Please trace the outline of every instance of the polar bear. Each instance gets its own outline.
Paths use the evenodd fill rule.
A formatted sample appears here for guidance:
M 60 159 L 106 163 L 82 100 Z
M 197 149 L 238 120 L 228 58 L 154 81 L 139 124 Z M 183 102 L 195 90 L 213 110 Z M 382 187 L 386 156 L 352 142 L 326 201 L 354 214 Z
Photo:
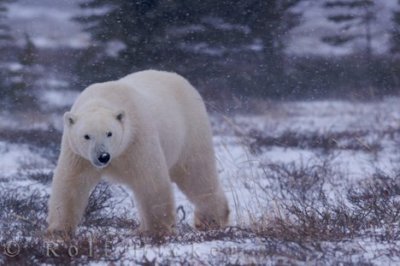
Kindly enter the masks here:
M 54 174 L 49 202 L 48 232 L 64 232 L 73 233 L 81 219 L 86 206 L 90 192 L 103 176 L 132 188 L 141 219 L 141 231 L 153 234 L 172 233 L 175 222 L 175 207 L 172 189 L 172 182 L 176 183 L 179 188 L 195 206 L 195 227 L 201 230 L 220 228 L 228 223 L 229 209 L 226 197 L 218 180 L 210 126 L 205 107 L 202 98 L 186 79 L 174 73 L 151 70 L 134 73 L 115 81 L 93 84 L 83 91 L 72 106 L 71 111 L 64 114 L 64 128 L 59 159 Z

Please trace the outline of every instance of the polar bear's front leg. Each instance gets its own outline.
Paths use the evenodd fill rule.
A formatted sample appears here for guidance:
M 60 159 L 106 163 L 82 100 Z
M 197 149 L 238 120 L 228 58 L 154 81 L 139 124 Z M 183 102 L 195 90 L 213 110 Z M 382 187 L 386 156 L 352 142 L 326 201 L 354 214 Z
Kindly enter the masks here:
M 129 183 L 133 190 L 135 198 L 137 202 L 140 216 L 142 222 L 140 230 L 144 233 L 152 235 L 165 235 L 173 232 L 173 227 L 175 224 L 175 206 L 172 189 L 172 184 L 170 180 L 167 166 L 161 152 L 153 152 L 151 157 L 147 157 L 142 152 L 142 158 L 145 160 L 136 160 L 131 164 L 133 176 L 130 176 L 130 181 Z
M 79 223 L 87 204 L 90 193 L 94 186 L 99 182 L 100 178 L 99 174 L 93 169 L 84 167 L 79 164 L 71 164 L 65 161 L 59 160 L 59 164 L 56 169 L 53 179 L 50 198 L 48 204 L 49 212 L 47 220 L 48 224 L 48 233 L 63 232 L 70 234 L 74 232 Z M 67 158 L 63 158 L 63 160 L 71 160 Z
M 166 174 L 158 175 L 151 174 L 140 177 L 132 177 L 136 180 L 132 181 L 132 185 L 136 201 L 137 201 L 142 222 L 141 229 L 144 233 L 148 233 L 152 235 L 162 235 L 171 233 L 175 222 L 175 206 L 173 197 L 171 184 L 167 172 Z

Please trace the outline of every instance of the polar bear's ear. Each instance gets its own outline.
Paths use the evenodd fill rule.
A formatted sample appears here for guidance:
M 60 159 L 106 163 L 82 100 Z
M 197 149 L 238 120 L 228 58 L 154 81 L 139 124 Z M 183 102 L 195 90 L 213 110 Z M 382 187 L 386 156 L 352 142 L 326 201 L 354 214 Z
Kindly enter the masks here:
M 73 126 L 71 125 L 75 124 L 76 120 L 76 116 L 70 112 L 66 112 L 64 115 L 64 121 L 65 125 L 69 126 Z
M 122 111 L 118 111 L 116 114 L 116 116 L 115 116 L 118 121 L 122 122 L 124 120 L 125 116 L 125 111 L 121 110 Z

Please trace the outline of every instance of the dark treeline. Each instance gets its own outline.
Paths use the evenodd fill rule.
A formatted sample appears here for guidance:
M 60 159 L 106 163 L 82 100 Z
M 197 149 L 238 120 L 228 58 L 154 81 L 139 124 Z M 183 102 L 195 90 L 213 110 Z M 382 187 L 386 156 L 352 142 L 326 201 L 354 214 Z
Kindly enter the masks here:
M 390 52 L 384 55 L 375 55 L 371 46 L 375 36 L 374 28 L 380 9 L 374 0 L 326 0 L 322 1 L 298 0 L 232 0 L 228 1 L 200 0 L 181 1 L 155 0 L 134 1 L 128 0 L 80 0 L 80 5 L 82 12 L 73 17 L 92 38 L 91 46 L 81 50 L 61 50 L 58 56 L 68 62 L 64 70 L 70 72 L 71 87 L 81 89 L 90 83 L 114 79 L 131 72 L 149 68 L 175 71 L 189 78 L 202 92 L 206 97 L 225 98 L 229 95 L 281 98 L 344 97 L 368 98 L 391 94 L 398 94 L 400 74 L 400 60 L 397 55 L 400 50 L 400 12 L 394 10 Z M 303 22 L 302 10 L 297 6 L 303 2 L 320 5 L 328 11 L 326 20 L 336 24 L 339 31 L 321 37 L 321 41 L 333 47 L 341 46 L 356 40 L 365 44 L 357 53 L 339 57 L 292 55 L 286 52 L 292 30 Z M 19 49 L 15 57 L 21 67 L 10 74 L 6 67 L 1 73 L 3 98 L 15 97 L 17 91 L 22 91 L 40 72 L 40 67 L 35 66 L 46 51 L 38 51 L 42 56 L 33 56 L 36 49 L 27 34 L 25 47 Z M 0 0 L 0 43 L 12 43 L 12 37 L 6 23 L 6 8 L 1 5 L 12 0 Z
M 254 0 L 226 1 L 202 0 L 180 1 L 164 1 L 160 0 L 138 1 L 119 0 L 115 1 L 90 0 L 80 2 L 83 10 L 90 10 L 89 15 L 76 18 L 95 41 L 95 45 L 85 52 L 83 62 L 91 62 L 91 69 L 82 64 L 79 74 L 88 83 L 94 79 L 103 80 L 141 69 L 151 68 L 175 71 L 187 76 L 206 91 L 231 90 L 245 94 L 264 95 L 279 95 L 284 81 L 284 50 L 288 32 L 299 22 L 300 15 L 291 10 L 301 0 L 258 1 Z M 108 57 L 106 51 L 111 40 L 124 44 L 117 57 Z M 106 76 L 93 75 L 93 73 L 102 73 Z

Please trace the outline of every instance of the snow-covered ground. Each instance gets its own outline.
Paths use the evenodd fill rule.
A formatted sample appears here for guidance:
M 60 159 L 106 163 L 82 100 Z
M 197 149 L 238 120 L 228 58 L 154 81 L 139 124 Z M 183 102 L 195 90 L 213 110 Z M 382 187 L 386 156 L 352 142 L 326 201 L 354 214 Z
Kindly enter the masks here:
M 226 115 L 213 113 L 211 118 L 214 132 L 214 144 L 217 157 L 219 174 L 231 208 L 231 227 L 221 231 L 201 233 L 190 227 L 193 217 L 193 207 L 175 186 L 178 219 L 177 236 L 169 238 L 159 245 L 136 236 L 137 211 L 130 191 L 123 186 L 112 185 L 102 192 L 97 192 L 97 197 L 105 196 L 105 200 L 97 210 L 88 211 L 86 220 L 78 231 L 110 235 L 111 256 L 103 244 L 95 245 L 96 259 L 87 258 L 88 254 L 81 254 L 75 258 L 106 263 L 111 258 L 117 258 L 117 262 L 150 262 L 211 264 L 222 263 L 334 263 L 348 263 L 369 262 L 379 264 L 400 263 L 396 245 L 400 244 L 398 225 L 400 218 L 389 223 L 385 215 L 378 225 L 364 225 L 356 230 L 345 224 L 346 231 L 352 231 L 354 235 L 345 232 L 342 236 L 329 238 L 331 232 L 308 234 L 300 241 L 296 235 L 274 234 L 276 219 L 281 218 L 289 224 L 296 224 L 296 215 L 284 207 L 290 204 L 311 204 L 306 208 L 317 208 L 322 213 L 332 206 L 340 203 L 355 212 L 356 208 L 346 196 L 350 188 L 360 189 L 365 185 L 378 180 L 378 173 L 395 182 L 399 174 L 400 154 L 400 98 L 388 98 L 371 102 L 330 101 L 270 102 L 259 113 Z M 5 199 L 0 204 L 5 210 L 0 216 L 0 249 L 0 262 L 20 258 L 35 257 L 38 262 L 54 262 L 54 258 L 39 258 L 37 253 L 46 252 L 46 247 L 40 247 L 34 252 L 21 244 L 21 250 L 14 259 L 7 255 L 9 243 L 20 244 L 21 239 L 28 238 L 24 243 L 35 240 L 45 228 L 46 203 L 50 188 L 51 175 L 56 162 L 62 125 L 61 111 L 65 106 L 65 101 L 61 101 L 60 97 L 71 102 L 77 94 L 57 92 L 50 92 L 41 98 L 48 108 L 36 114 L 13 114 L 6 112 L 0 113 L 0 193 Z M 400 209 L 398 204 L 400 191 L 391 192 L 390 188 L 386 188 L 394 205 L 387 205 Z M 327 201 L 319 199 L 322 192 Z M 311 226 L 306 219 L 303 227 Z M 393 237 L 387 237 L 389 231 L 393 233 Z M 23 206 L 38 214 L 34 215 Z M 365 220 L 371 216 L 365 214 Z

